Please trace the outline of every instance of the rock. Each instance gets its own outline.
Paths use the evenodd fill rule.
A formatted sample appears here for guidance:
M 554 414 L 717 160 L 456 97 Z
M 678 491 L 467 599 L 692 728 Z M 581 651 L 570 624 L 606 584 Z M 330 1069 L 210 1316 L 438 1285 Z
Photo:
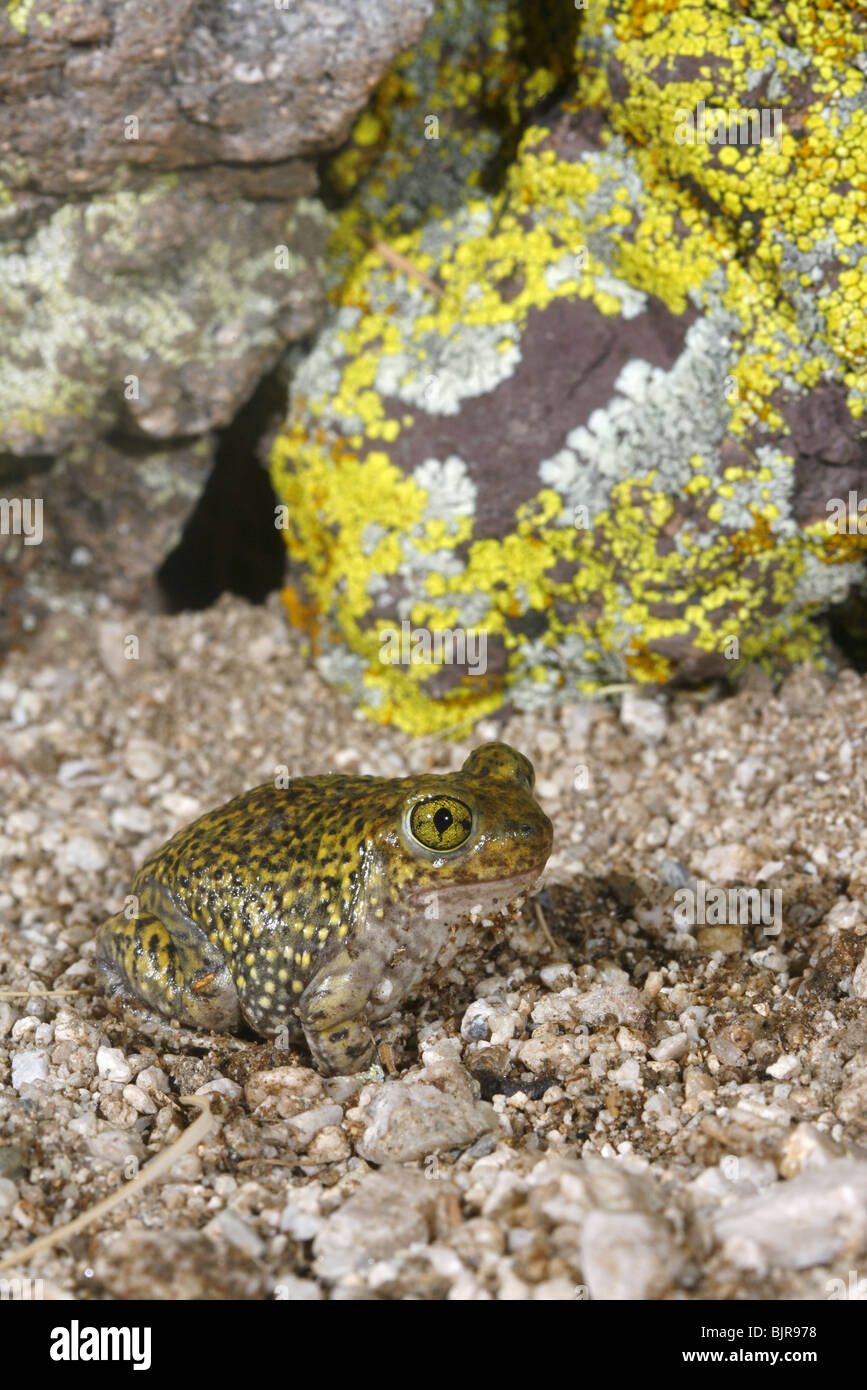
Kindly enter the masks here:
M 819 62 L 807 6 L 793 29 L 799 42 L 797 71 L 777 14 L 731 16 L 714 4 L 635 11 L 629 0 L 606 0 L 584 12 L 576 42 L 551 43 L 542 65 L 549 91 L 574 79 L 570 97 L 520 129 L 532 39 L 525 35 L 506 76 L 485 16 L 470 15 L 458 39 L 443 6 L 417 49 L 397 64 L 394 87 L 360 120 L 336 171 L 347 200 L 333 254 L 334 309 L 294 376 L 288 416 L 272 453 L 272 477 L 290 516 L 285 536 L 294 567 L 286 608 L 312 637 L 320 674 L 349 692 L 371 717 L 418 733 L 486 715 L 506 701 L 525 711 L 563 703 L 611 685 L 726 680 L 764 653 L 785 673 L 796 660 L 825 654 L 818 628 L 806 637 L 806 617 L 837 603 L 860 577 L 867 537 L 849 524 L 848 489 L 866 492 L 863 372 L 867 276 L 850 263 L 850 228 L 859 224 L 865 163 L 857 126 L 866 80 L 845 55 L 861 49 L 857 20 L 845 16 L 839 52 Z M 742 108 L 744 71 L 764 73 L 787 117 L 773 148 L 754 158 L 674 134 L 712 91 L 725 111 Z M 513 102 L 505 133 L 517 146 L 500 191 L 466 195 L 467 171 L 482 169 L 501 143 L 479 100 L 448 80 L 462 66 L 454 48 L 470 54 L 482 94 L 505 89 Z M 444 652 L 421 669 L 383 660 L 383 631 L 398 633 L 421 592 L 427 634 L 449 634 Z M 426 114 L 443 110 L 460 120 L 460 167 L 453 141 L 419 138 Z M 401 253 L 422 275 L 394 268 L 358 234 L 361 227 L 374 239 L 402 235 Z M 647 708 L 634 727 L 651 746 L 662 734 L 662 715 Z M 485 632 L 485 672 L 452 637 Z M 844 112 L 827 104 L 827 82 L 852 89 Z M 385 125 L 390 137 L 381 153 L 369 143 Z M 820 380 L 811 367 L 817 355 L 833 365 Z M 838 166 L 824 157 L 843 140 L 847 146 Z M 820 210 L 825 197 L 840 208 L 831 222 Z
M 325 1104 L 302 1112 L 290 1119 L 287 1126 L 293 1134 L 297 1136 L 299 1147 L 304 1150 L 316 1134 L 326 1127 L 339 1127 L 343 1118 L 343 1112 L 341 1106 Z
M 786 1137 L 781 1148 L 779 1164 L 780 1173 L 783 1178 L 790 1179 L 809 1168 L 822 1167 L 837 1158 L 844 1156 L 842 1150 L 828 1136 L 807 1123 L 801 1123 Z
M 151 742 L 140 739 L 132 739 L 124 750 L 123 763 L 125 768 L 135 780 L 147 783 L 158 780 L 164 770 L 165 762 L 163 750 Z
M 339 1125 L 327 1125 L 320 1129 L 308 1144 L 304 1154 L 304 1164 L 328 1164 L 341 1162 L 351 1156 L 352 1150 L 349 1140 Z
M 662 741 L 666 734 L 667 724 L 666 711 L 659 701 L 640 696 L 635 690 L 626 690 L 621 699 L 620 718 L 625 728 L 646 745 L 652 746 Z
M 11 1067 L 11 1078 L 13 1089 L 20 1090 L 36 1081 L 45 1081 L 48 1076 L 48 1058 L 46 1052 L 40 1049 L 25 1049 L 13 1055 Z
M 801 1069 L 801 1064 L 797 1056 L 790 1054 L 782 1054 L 770 1065 L 766 1069 L 767 1073 L 778 1080 L 784 1080 L 792 1076 Z
M 236 1250 L 242 1251 L 252 1259 L 261 1259 L 265 1249 L 264 1243 L 260 1237 L 237 1212 L 229 1206 L 217 1214 L 204 1228 L 204 1232 L 209 1235 L 222 1237 Z
M 365 1176 L 354 1194 L 325 1220 L 314 1239 L 313 1247 L 315 1272 L 321 1278 L 334 1281 L 416 1244 L 426 1244 L 429 1240 L 432 1211 L 441 1183 L 431 1181 L 412 1170 L 390 1165 L 382 1170 Z
M 75 6 L 47 0 L 38 16 L 25 6 L 0 12 L 0 47 L 10 63 L 0 113 L 5 205 L 1 233 L 12 252 L 0 258 L 0 292 L 8 330 L 0 376 L 0 452 L 49 454 L 116 429 L 161 438 L 198 433 L 228 421 L 285 344 L 312 329 L 323 306 L 316 265 L 327 231 L 327 218 L 309 195 L 316 189 L 315 156 L 337 146 L 392 57 L 420 34 L 429 10 L 428 1 L 320 5 L 302 0 L 283 10 L 268 4 L 255 16 L 239 4 L 202 9 L 183 0 L 158 0 L 144 11 L 132 0 L 87 0 Z
M 661 1218 L 637 1212 L 590 1211 L 584 1222 L 581 1243 L 581 1261 L 583 1276 L 594 1300 L 638 1300 L 659 1298 L 677 1279 L 684 1261 L 676 1247 L 668 1224 Z
M 622 1024 L 639 1023 L 644 1014 L 644 1005 L 640 992 L 631 986 L 604 986 L 595 986 L 579 995 L 574 1001 L 573 1008 L 578 1019 L 589 1024 L 598 1024 L 604 1022 L 607 1017 L 611 1016 Z
M 380 1086 L 364 1112 L 364 1132 L 355 1145 L 359 1155 L 374 1163 L 405 1162 L 454 1148 L 466 1148 L 482 1135 L 499 1130 L 499 1121 L 492 1106 L 475 1098 L 469 1077 L 464 1088 L 447 1092 L 420 1079 L 387 1082 Z M 421 1073 L 434 1079 L 434 1068 Z M 456 1073 L 462 1070 L 450 1064 Z
M 664 1061 L 679 1060 L 689 1049 L 689 1039 L 685 1033 L 677 1032 L 663 1039 L 655 1046 L 649 1050 L 649 1056 L 656 1061 Z
M 721 887 L 737 883 L 750 883 L 755 880 L 760 866 L 760 858 L 752 849 L 745 845 L 737 843 L 728 843 L 715 847 L 707 852 L 700 861 L 700 868 L 703 875 L 712 885 Z
M 131 1069 L 123 1052 L 120 1048 L 114 1048 L 103 1045 L 98 1048 L 96 1056 L 97 1066 L 100 1076 L 112 1082 L 126 1083 L 130 1081 L 132 1074 Z
M 88 835 L 74 834 L 63 843 L 59 852 L 59 858 L 65 870 L 78 870 L 89 873 L 96 873 L 103 869 L 108 861 L 107 851 Z
M 466 1010 L 461 1025 L 461 1036 L 468 1040 L 488 1040 L 495 1046 L 510 1042 L 522 1021 L 515 1011 L 500 1007 L 485 1000 L 475 1000 Z
M 820 1167 L 809 1167 L 790 1180 L 781 1182 L 756 1197 L 743 1200 L 722 1210 L 712 1222 L 713 1232 L 723 1246 L 723 1254 L 738 1267 L 764 1273 L 772 1266 L 795 1269 L 828 1263 L 848 1248 L 854 1252 L 867 1237 L 867 1162 L 836 1158 Z

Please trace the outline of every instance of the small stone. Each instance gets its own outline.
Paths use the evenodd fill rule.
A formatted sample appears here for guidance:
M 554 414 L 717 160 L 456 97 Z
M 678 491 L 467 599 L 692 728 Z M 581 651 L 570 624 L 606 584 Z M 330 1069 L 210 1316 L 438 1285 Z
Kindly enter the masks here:
M 539 973 L 540 979 L 547 989 L 557 991 L 570 986 L 574 980 L 574 972 L 568 963 L 561 962 L 544 966 Z
M 684 1091 L 686 1100 L 697 1098 L 704 1094 L 710 1094 L 717 1089 L 717 1082 L 707 1073 L 697 1067 L 687 1067 L 684 1071 Z
M 784 1080 L 799 1071 L 801 1065 L 798 1057 L 792 1054 L 782 1054 L 770 1065 L 766 1068 L 767 1074 L 778 1080 Z
M 843 1156 L 838 1146 L 826 1135 L 808 1123 L 800 1123 L 792 1132 L 787 1135 L 782 1146 L 779 1167 L 781 1177 L 792 1178 L 809 1168 L 823 1167 L 831 1161 Z
M 148 808 L 135 804 L 130 805 L 120 805 L 113 808 L 110 815 L 110 821 L 113 830 L 138 835 L 147 835 L 153 830 L 153 815 Z
M 620 719 L 623 726 L 644 744 L 650 746 L 657 744 L 665 737 L 667 726 L 667 715 L 664 706 L 656 700 L 640 695 L 631 688 L 622 694 L 620 710 Z
M 581 1240 L 581 1267 L 592 1298 L 596 1300 L 633 1300 L 656 1299 L 676 1281 L 683 1261 L 675 1246 L 668 1224 L 660 1217 L 632 1211 L 624 1212 L 593 1210 L 585 1218 Z
M 325 1219 L 317 1210 L 309 1209 L 309 1204 L 311 1197 L 318 1199 L 315 1192 L 309 1189 L 293 1189 L 291 1199 L 281 1214 L 280 1230 L 290 1235 L 294 1240 L 302 1242 L 312 1240 L 321 1228 Z
M 220 1236 L 233 1246 L 253 1259 L 261 1259 L 265 1249 L 263 1240 L 230 1206 L 216 1215 L 204 1228 L 206 1234 Z
M 710 1040 L 710 1046 L 714 1055 L 723 1065 L 734 1066 L 740 1065 L 746 1060 L 745 1053 L 729 1038 L 724 1034 L 720 1034 Z
M 851 901 L 847 898 L 840 898 L 832 906 L 825 919 L 825 926 L 829 933 L 835 933 L 844 930 L 851 930 L 861 921 L 863 914 L 861 903 L 855 901 Z
M 61 845 L 58 856 L 64 871 L 79 870 L 86 872 L 98 872 L 105 868 L 108 862 L 106 850 L 90 837 L 83 835 L 73 835 Z
M 96 1056 L 97 1068 L 100 1076 L 112 1082 L 125 1083 L 131 1080 L 132 1072 L 128 1062 L 121 1048 L 113 1048 L 103 1045 L 98 1048 Z
M 657 816 L 650 821 L 644 834 L 645 844 L 650 848 L 658 848 L 666 843 L 671 829 L 670 823 L 665 817 Z
M 649 1056 L 656 1061 L 665 1062 L 679 1059 L 689 1050 L 689 1039 L 685 1033 L 679 1032 L 662 1039 L 655 1047 L 650 1049 Z
M 644 1014 L 644 1002 L 639 991 L 630 986 L 596 986 L 578 996 L 573 1003 L 574 1012 L 578 1019 L 589 1024 L 602 1023 L 609 1015 L 614 1017 L 617 1022 L 626 1024 L 639 1022 Z
M 339 1126 L 343 1119 L 343 1111 L 339 1105 L 327 1104 L 309 1109 L 289 1119 L 287 1127 L 296 1137 L 299 1148 L 305 1149 L 319 1131 L 327 1126 Z
M 453 1148 L 466 1148 L 483 1134 L 499 1129 L 499 1121 L 491 1105 L 464 1094 L 446 1094 L 436 1086 L 419 1082 L 395 1081 L 380 1086 L 364 1113 L 365 1130 L 355 1146 L 360 1156 L 373 1163 L 406 1162 Z
M 487 1040 L 496 1046 L 509 1042 L 522 1022 L 521 1017 L 514 1011 L 477 999 L 466 1010 L 461 1026 L 461 1036 L 468 1040 Z
M 18 1200 L 18 1191 L 15 1183 L 8 1178 L 4 1177 L 0 1177 L 0 1218 L 7 1216 L 12 1211 Z
M 755 881 L 760 864 L 760 860 L 753 850 L 741 843 L 731 842 L 714 847 L 707 852 L 700 862 L 701 873 L 714 886 L 721 886 L 737 883 L 749 883 Z
M 688 868 L 677 859 L 665 858 L 660 866 L 660 879 L 665 886 L 676 889 L 686 886 L 690 880 L 691 876 Z
M 103 1128 L 87 1139 L 87 1149 L 94 1158 L 113 1168 L 123 1169 L 130 1157 L 135 1158 L 140 1164 L 144 1157 L 144 1146 L 140 1135 L 136 1129 L 126 1129 Z M 74 1119 L 70 1126 L 75 1127 Z M 96 1118 L 91 1115 L 90 1119 Z
M 308 1145 L 304 1154 L 304 1162 L 312 1164 L 327 1164 L 340 1162 L 350 1157 L 352 1150 L 348 1138 L 338 1125 L 328 1125 L 319 1130 Z
M 164 769 L 164 752 L 159 746 L 144 740 L 135 740 L 130 742 L 124 751 L 123 764 L 126 770 L 137 782 L 152 782 L 158 780 Z
M 795 1270 L 830 1263 L 844 1248 L 857 1249 L 867 1236 L 867 1162 L 837 1158 L 820 1167 L 810 1167 L 790 1180 L 777 1183 L 760 1194 L 724 1208 L 713 1221 L 714 1234 L 723 1243 L 725 1256 L 738 1267 L 764 1274 L 773 1266 Z
M 314 1240 L 315 1271 L 322 1279 L 335 1280 L 378 1261 L 390 1258 L 412 1245 L 426 1245 L 430 1237 L 430 1225 L 437 1196 L 445 1184 L 429 1180 L 416 1171 L 395 1165 L 379 1171 L 368 1173 L 361 1181 L 356 1191 L 324 1221 Z
M 140 1114 L 155 1114 L 157 1109 L 156 1105 L 140 1086 L 132 1083 L 124 1087 L 122 1094 L 123 1100 Z
M 13 1088 L 20 1091 L 23 1087 L 37 1081 L 45 1081 L 48 1076 L 48 1057 L 45 1051 L 34 1049 L 25 1049 L 13 1055 L 11 1067 L 11 1079 Z
M 170 1090 L 169 1076 L 160 1068 L 153 1065 L 143 1069 L 137 1074 L 136 1083 L 139 1087 L 148 1090 L 155 1090 L 167 1094 Z

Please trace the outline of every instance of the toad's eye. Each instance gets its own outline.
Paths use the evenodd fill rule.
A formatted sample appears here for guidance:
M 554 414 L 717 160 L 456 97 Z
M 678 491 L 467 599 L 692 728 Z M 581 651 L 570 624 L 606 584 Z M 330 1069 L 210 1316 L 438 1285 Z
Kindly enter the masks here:
M 466 805 L 453 797 L 441 796 L 418 803 L 411 812 L 409 826 L 412 836 L 427 849 L 447 852 L 459 848 L 469 837 L 472 827 L 472 813 Z

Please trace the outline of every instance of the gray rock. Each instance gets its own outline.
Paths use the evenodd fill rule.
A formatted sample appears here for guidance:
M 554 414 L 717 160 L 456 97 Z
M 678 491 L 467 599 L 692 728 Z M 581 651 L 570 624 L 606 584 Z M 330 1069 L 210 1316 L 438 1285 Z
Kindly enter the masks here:
M 13 1088 L 20 1091 L 24 1087 L 36 1081 L 46 1080 L 48 1076 L 48 1060 L 46 1052 L 40 1049 L 25 1049 L 15 1054 L 12 1060 L 11 1071 L 11 1080 Z
M 442 1184 L 430 1180 L 413 1170 L 393 1166 L 365 1176 L 355 1193 L 325 1221 L 314 1240 L 315 1271 L 319 1277 L 335 1280 L 416 1244 L 428 1242 L 433 1206 Z
M 75 5 L 46 0 L 37 13 L 28 5 L 0 11 L 0 182 L 4 192 L 0 229 L 0 292 L 6 330 L 0 356 L 0 452 L 45 454 L 98 439 L 113 429 L 159 439 L 195 434 L 228 420 L 284 346 L 314 328 L 322 308 L 317 261 L 328 229 L 321 205 L 308 199 L 317 186 L 312 155 L 340 144 L 371 90 L 397 53 L 418 38 L 430 9 L 430 0 L 336 0 L 328 6 L 297 0 L 285 9 L 236 0 L 204 7 L 191 0 L 82 0 Z
M 637 1212 L 618 1212 L 595 1210 L 589 1213 L 584 1221 L 581 1243 L 582 1272 L 593 1299 L 616 1300 L 638 1300 L 658 1298 L 677 1278 L 682 1266 L 682 1257 L 675 1244 L 668 1223 L 660 1217 Z
M 260 1237 L 244 1219 L 233 1209 L 227 1207 L 216 1215 L 204 1228 L 206 1234 L 221 1237 L 236 1249 L 242 1251 L 254 1259 L 262 1258 L 265 1248 L 264 1243 Z
M 729 1259 L 740 1268 L 761 1272 L 772 1266 L 800 1269 L 829 1262 L 846 1248 L 857 1249 L 867 1236 L 867 1162 L 838 1158 L 818 1167 L 807 1168 L 790 1181 L 785 1181 L 722 1210 L 713 1222 L 713 1230 Z
M 492 1105 L 477 1100 L 472 1093 L 447 1093 L 430 1083 L 398 1081 L 383 1084 L 365 1111 L 365 1130 L 356 1145 L 357 1152 L 364 1158 L 376 1163 L 409 1161 L 454 1148 L 466 1148 L 484 1134 L 498 1129 L 499 1122 Z
M 623 693 L 620 710 L 620 718 L 623 725 L 643 743 L 649 746 L 657 744 L 665 737 L 667 726 L 667 714 L 665 708 L 659 701 L 639 693 L 632 688 Z

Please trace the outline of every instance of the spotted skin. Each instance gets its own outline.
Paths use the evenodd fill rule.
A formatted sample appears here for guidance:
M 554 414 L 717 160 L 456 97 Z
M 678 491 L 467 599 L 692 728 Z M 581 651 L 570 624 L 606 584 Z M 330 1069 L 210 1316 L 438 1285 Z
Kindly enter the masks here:
M 375 1054 L 371 1026 L 392 1013 L 429 972 L 453 922 L 478 903 L 489 909 L 505 903 L 536 881 L 552 850 L 552 825 L 533 797 L 533 765 L 504 743 L 487 743 L 474 750 L 458 773 L 389 779 L 335 775 L 296 779 L 283 789 L 268 783 L 245 793 L 181 830 L 140 868 L 132 887 L 136 916 L 115 915 L 98 933 L 97 960 L 108 995 L 136 1000 L 191 1026 L 219 1031 L 237 1029 L 243 1021 L 264 1036 L 301 1026 L 316 1065 L 326 1074 L 363 1070 Z

